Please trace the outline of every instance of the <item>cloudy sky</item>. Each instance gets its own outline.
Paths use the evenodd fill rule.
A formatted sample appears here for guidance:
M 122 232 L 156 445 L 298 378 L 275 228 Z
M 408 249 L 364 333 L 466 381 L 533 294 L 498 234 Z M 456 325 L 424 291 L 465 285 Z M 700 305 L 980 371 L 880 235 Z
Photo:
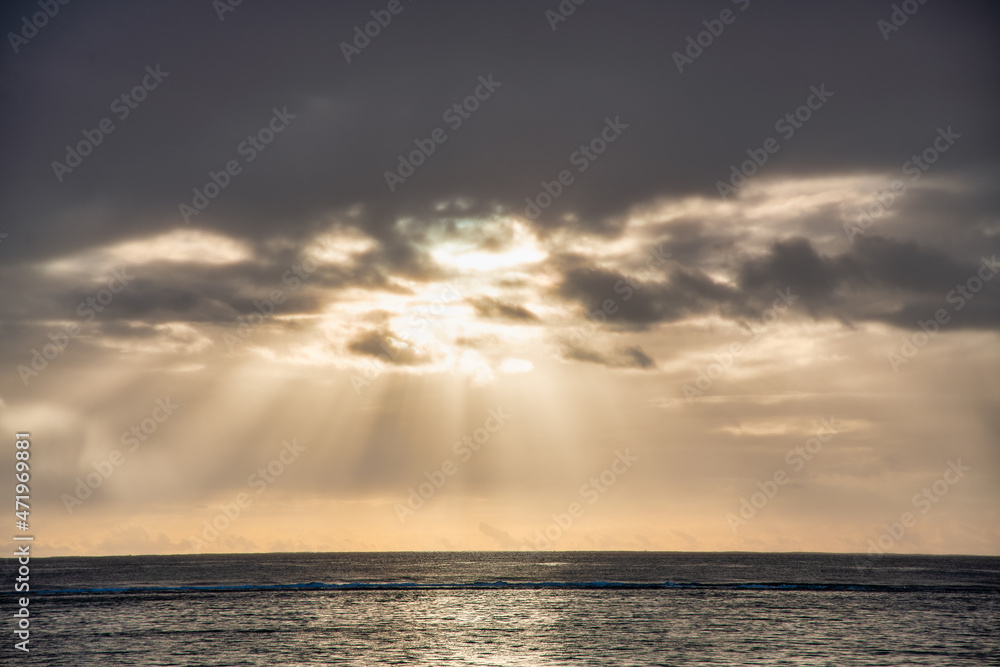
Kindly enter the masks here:
M 36 1 L 5 4 L 1 94 L 4 113 L 0 184 L 0 418 L 4 432 L 31 431 L 31 521 L 39 555 L 299 550 L 552 549 L 741 550 L 1000 554 L 1000 168 L 997 9 L 987 0 L 810 3 L 745 0 L 706 2 L 241 2 L 71 2 L 45 14 Z

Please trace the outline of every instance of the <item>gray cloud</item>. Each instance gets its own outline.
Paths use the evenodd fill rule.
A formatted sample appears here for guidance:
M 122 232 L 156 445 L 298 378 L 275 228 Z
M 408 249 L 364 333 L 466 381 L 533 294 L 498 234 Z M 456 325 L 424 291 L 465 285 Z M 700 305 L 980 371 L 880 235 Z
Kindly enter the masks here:
M 66 10 L 18 54 L 5 53 L 5 82 L 0 93 L 12 115 L 4 131 L 7 154 L 0 200 L 20 260 L 182 224 L 177 207 L 231 159 L 246 136 L 265 126 L 276 106 L 297 116 L 211 203 L 194 224 L 257 240 L 276 233 L 301 238 L 322 213 L 363 205 L 354 223 L 383 241 L 392 260 L 402 266 L 414 260 L 394 225 L 399 218 L 430 219 L 437 203 L 460 196 L 470 217 L 499 207 L 516 212 L 568 163 L 569 155 L 599 130 L 605 117 L 619 115 L 632 128 L 563 193 L 538 224 L 556 226 L 571 212 L 580 225 L 615 230 L 614 218 L 633 203 L 661 194 L 715 193 L 715 183 L 770 134 L 775 120 L 802 102 L 812 84 L 827 83 L 837 96 L 765 168 L 771 175 L 856 169 L 895 169 L 940 123 L 951 123 L 973 138 L 961 147 L 968 162 L 997 156 L 997 96 L 989 84 L 996 78 L 995 6 L 980 0 L 929 6 L 887 44 L 874 24 L 886 9 L 859 0 L 806 9 L 793 2 L 752 7 L 682 75 L 670 58 L 708 15 L 703 7 L 636 3 L 588 6 L 553 34 L 538 4 L 524 1 L 474 8 L 459 1 L 409 7 L 349 65 L 337 46 L 369 15 L 355 6 L 311 2 L 241 7 L 220 23 L 210 7 L 137 3 L 124 11 L 116 3 L 98 2 Z M 437 126 L 449 129 L 449 139 L 393 194 L 382 175 Z M 104 117 L 115 119 L 116 129 L 61 184 L 49 166 Z M 460 127 L 451 131 L 441 114 L 476 88 L 478 76 L 492 73 L 503 85 Z M 141 80 L 146 66 L 158 64 L 170 75 L 128 117 L 117 121 L 111 102 Z M 280 40 L 251 41 L 264 27 L 271 35 L 295 35 L 294 50 Z M 5 25 L 17 25 L 21 9 L 11 6 L 4 12 Z M 609 59 L 591 48 L 597 38 L 616 56 Z M 894 77 L 871 77 L 872 71 L 895 71 Z M 770 35 L 766 46 L 755 39 L 762 31 Z
M 567 270 L 557 291 L 560 296 L 577 302 L 592 314 L 599 310 L 605 315 L 596 315 L 597 319 L 604 319 L 612 325 L 644 327 L 654 323 L 675 321 L 687 316 L 726 309 L 741 311 L 745 309 L 739 292 L 725 285 L 715 282 L 696 269 L 675 268 L 667 283 L 641 283 L 632 277 L 608 269 L 572 267 Z
M 533 322 L 539 319 L 536 315 L 526 308 L 522 306 L 487 297 L 480 297 L 470 301 L 478 314 L 482 317 L 495 318 L 500 318 L 518 321 L 524 321 Z
M 628 346 L 609 352 L 599 352 L 589 348 L 566 345 L 562 349 L 562 358 L 569 360 L 591 363 L 614 368 L 631 368 L 647 370 L 656 368 L 656 362 L 639 346 Z
M 388 363 L 407 366 L 424 364 L 430 362 L 430 357 L 426 354 L 419 351 L 410 344 L 393 336 L 388 331 L 368 331 L 349 342 L 348 348 L 351 352 L 380 358 Z
M 935 250 L 922 247 L 913 242 L 902 242 L 875 236 L 858 238 L 856 243 L 849 251 L 833 257 L 825 257 L 816 252 L 808 240 L 798 239 L 775 243 L 767 255 L 749 261 L 740 268 L 740 285 L 746 291 L 791 287 L 814 316 L 859 320 L 880 321 L 906 327 L 914 327 L 918 319 L 928 319 L 938 308 L 957 311 L 952 327 L 1000 327 L 1000 280 L 994 281 L 991 258 L 995 256 L 996 243 L 977 260 L 959 262 Z

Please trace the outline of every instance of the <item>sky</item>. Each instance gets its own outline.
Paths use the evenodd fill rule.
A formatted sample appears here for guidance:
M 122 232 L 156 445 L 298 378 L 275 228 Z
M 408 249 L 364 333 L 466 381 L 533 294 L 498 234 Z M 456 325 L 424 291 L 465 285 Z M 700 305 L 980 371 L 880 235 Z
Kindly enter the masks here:
M 0 186 L 0 425 L 6 439 L 30 432 L 30 528 L 38 555 L 309 551 L 548 549 L 558 550 L 789 551 L 1000 554 L 1000 116 L 998 8 L 986 0 L 809 3 L 726 0 L 699 3 L 577 0 L 482 2 L 20 2 L 3 5 Z M 14 495 L 13 475 L 4 475 L 0 491 Z

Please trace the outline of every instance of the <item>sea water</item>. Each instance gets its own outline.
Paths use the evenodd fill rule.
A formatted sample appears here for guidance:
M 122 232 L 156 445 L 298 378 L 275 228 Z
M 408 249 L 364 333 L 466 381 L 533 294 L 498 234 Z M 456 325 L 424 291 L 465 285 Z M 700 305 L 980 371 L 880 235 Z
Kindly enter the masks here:
M 32 559 L 30 654 L 15 651 L 11 615 L 21 594 L 6 593 L 2 599 L 8 620 L 2 664 L 94 666 L 130 665 L 678 665 L 1000 665 L 1000 557 L 882 556 L 876 558 L 823 554 L 599 552 L 450 552 L 446 553 L 338 553 L 203 555 Z M 16 562 L 6 558 L 0 566 L 5 580 L 14 581 Z

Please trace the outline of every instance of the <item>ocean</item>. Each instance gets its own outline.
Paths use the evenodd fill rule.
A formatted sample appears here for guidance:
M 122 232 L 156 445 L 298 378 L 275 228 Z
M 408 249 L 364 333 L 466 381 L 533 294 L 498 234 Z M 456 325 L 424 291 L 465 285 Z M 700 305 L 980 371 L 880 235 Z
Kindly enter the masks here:
M 331 553 L 198 555 L 31 559 L 29 654 L 16 650 L 11 614 L 19 603 L 8 585 L 2 599 L 7 619 L 2 664 L 89 666 L 506 665 L 672 665 L 1000 665 L 1000 557 L 882 556 L 875 558 L 825 554 L 606 552 L 442 552 L 438 553 Z M 5 558 L 0 566 L 7 582 L 16 578 L 17 561 Z

